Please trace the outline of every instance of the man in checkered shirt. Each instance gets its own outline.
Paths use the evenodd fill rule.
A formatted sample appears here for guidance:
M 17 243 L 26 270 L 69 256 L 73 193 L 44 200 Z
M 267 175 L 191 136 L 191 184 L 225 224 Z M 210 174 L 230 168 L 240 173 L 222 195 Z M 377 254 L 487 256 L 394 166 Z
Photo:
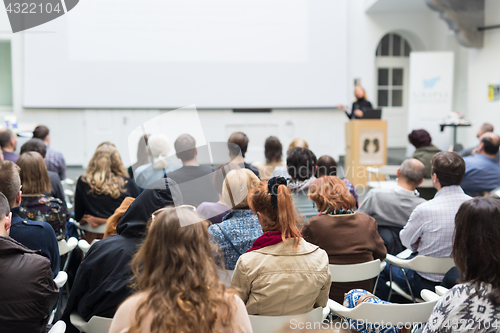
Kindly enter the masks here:
M 417 206 L 412 213 L 405 227 L 400 233 L 402 244 L 413 251 L 412 256 L 419 255 L 434 257 L 450 257 L 453 244 L 453 237 L 455 226 L 455 216 L 461 204 L 472 198 L 465 194 L 460 185 L 465 173 L 465 162 L 456 152 L 441 152 L 433 156 L 431 163 L 432 169 L 431 174 L 433 185 L 438 191 L 433 199 Z M 414 296 L 419 297 L 422 289 L 434 290 L 434 286 L 439 285 L 445 275 L 437 274 L 418 273 L 409 269 L 405 269 Z M 389 280 L 389 264 L 380 275 L 377 291 L 377 296 L 387 300 L 390 289 L 384 283 Z M 409 292 L 404 275 L 400 268 L 392 266 L 392 280 L 408 294 Z
M 48 170 L 57 173 L 61 181 L 66 179 L 66 166 L 63 154 L 54 150 L 49 147 L 50 141 L 50 135 L 49 130 L 46 126 L 40 125 L 35 128 L 33 132 L 33 138 L 37 138 L 42 140 L 46 144 L 47 148 L 45 159 L 45 163 Z

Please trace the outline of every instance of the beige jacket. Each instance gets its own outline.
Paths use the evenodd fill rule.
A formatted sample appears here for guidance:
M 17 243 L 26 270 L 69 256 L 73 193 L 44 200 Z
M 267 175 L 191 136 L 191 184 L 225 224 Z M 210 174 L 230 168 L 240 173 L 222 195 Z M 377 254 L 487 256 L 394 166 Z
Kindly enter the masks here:
M 326 307 L 331 283 L 331 278 L 328 266 L 329 262 L 326 252 L 318 247 L 301 239 L 296 251 L 293 250 L 293 239 L 287 239 L 287 243 L 283 242 L 246 253 L 239 257 L 231 282 L 231 287 L 236 289 L 246 306 L 249 315 L 265 315 L 269 316 L 278 315 L 302 314 L 310 311 L 317 307 Z

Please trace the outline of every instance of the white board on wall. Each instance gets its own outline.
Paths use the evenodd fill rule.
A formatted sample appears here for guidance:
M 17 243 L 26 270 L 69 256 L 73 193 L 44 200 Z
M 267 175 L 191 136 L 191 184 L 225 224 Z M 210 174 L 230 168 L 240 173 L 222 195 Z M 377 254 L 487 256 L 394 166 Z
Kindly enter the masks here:
M 454 52 L 411 52 L 410 57 L 409 113 L 408 118 L 408 130 L 425 129 L 431 135 L 433 144 L 442 150 L 447 150 L 452 141 L 452 129 L 447 128 L 441 133 L 439 125 L 452 110 L 453 94 L 454 64 Z M 414 151 L 414 147 L 409 145 L 408 153 Z
M 24 108 L 175 108 L 193 104 L 201 108 L 329 107 L 346 102 L 347 54 L 347 0 L 255 0 L 251 1 L 207 0 L 87 0 L 80 2 L 72 11 L 53 21 L 32 29 L 32 33 L 24 35 Z

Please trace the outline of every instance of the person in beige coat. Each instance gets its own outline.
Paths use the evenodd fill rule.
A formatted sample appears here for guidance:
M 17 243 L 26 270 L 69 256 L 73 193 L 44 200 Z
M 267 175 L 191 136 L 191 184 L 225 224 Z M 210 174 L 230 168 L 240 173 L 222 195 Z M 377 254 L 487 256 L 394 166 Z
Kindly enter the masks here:
M 267 182 L 261 182 L 260 187 L 251 191 L 248 198 L 250 207 L 256 214 L 263 229 L 264 234 L 255 241 L 252 248 L 240 257 L 236 265 L 231 284 L 246 305 L 247 310 L 249 315 L 263 315 L 270 316 L 300 314 L 308 312 L 317 307 L 326 307 L 331 281 L 328 264 L 328 257 L 325 251 L 305 241 L 301 236 L 297 228 L 302 219 L 296 213 L 291 196 L 283 177 L 272 178 Z

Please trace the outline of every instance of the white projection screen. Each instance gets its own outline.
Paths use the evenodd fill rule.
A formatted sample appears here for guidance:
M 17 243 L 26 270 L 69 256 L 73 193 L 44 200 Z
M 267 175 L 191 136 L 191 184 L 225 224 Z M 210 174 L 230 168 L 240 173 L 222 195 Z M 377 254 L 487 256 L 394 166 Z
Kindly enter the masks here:
M 347 63 L 347 0 L 245 0 L 84 0 L 68 13 L 53 21 L 30 30 L 24 34 L 24 108 L 174 108 L 194 104 L 199 108 L 288 108 L 331 107 L 340 103 L 346 103 Z

